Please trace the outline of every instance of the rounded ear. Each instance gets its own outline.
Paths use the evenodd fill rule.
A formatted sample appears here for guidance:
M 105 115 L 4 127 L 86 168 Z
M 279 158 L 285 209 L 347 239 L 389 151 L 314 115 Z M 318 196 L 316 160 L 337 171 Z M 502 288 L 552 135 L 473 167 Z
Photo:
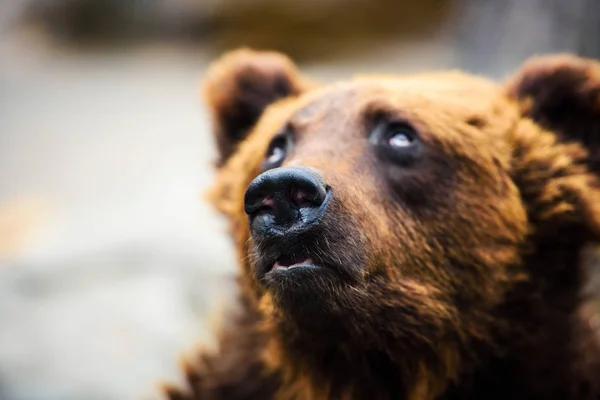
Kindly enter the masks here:
M 299 75 L 292 61 L 283 55 L 273 52 L 265 52 L 246 49 L 239 49 L 226 54 L 212 64 L 204 80 L 203 93 L 212 115 L 213 124 L 219 153 L 218 165 L 222 165 L 235 150 L 238 143 L 244 139 L 258 120 L 267 106 L 280 99 L 301 94 L 312 85 L 309 80 Z
M 562 242 L 574 241 L 581 242 L 600 242 L 600 177 L 590 172 L 588 165 L 588 152 L 578 143 L 561 142 L 555 133 L 542 129 L 532 120 L 522 120 L 509 135 L 510 145 L 513 150 L 511 164 L 511 176 L 519 191 L 526 208 L 529 221 L 532 225 L 532 231 L 537 237 Z
M 543 127 L 558 134 L 560 141 L 577 141 L 589 151 L 587 166 L 593 171 L 600 174 L 600 62 L 564 54 L 535 57 L 526 62 L 519 71 L 505 82 L 505 88 L 509 96 L 520 102 L 523 115 L 530 118 Z

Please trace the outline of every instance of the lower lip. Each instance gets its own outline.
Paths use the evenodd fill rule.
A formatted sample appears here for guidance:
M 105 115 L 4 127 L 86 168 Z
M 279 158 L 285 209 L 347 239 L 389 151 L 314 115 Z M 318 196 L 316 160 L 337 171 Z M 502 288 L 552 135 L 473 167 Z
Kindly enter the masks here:
M 275 273 L 291 273 L 295 271 L 300 272 L 300 271 L 313 270 L 321 269 L 321 267 L 317 265 L 309 263 L 302 263 L 304 264 L 299 264 L 291 266 L 274 266 L 270 272 Z

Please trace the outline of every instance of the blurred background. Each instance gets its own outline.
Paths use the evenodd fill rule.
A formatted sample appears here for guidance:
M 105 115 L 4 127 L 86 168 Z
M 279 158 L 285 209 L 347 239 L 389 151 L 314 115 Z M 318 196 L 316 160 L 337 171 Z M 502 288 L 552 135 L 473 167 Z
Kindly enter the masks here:
M 404 72 L 455 67 L 501 79 L 531 54 L 564 51 L 600 58 L 600 6 L 593 0 L 313 0 L 0 0 L 0 400 L 110 400 L 157 399 L 157 379 L 178 382 L 178 358 L 211 338 L 209 315 L 234 295 L 231 278 L 235 269 L 232 247 L 225 233 L 225 224 L 200 198 L 212 181 L 215 152 L 204 109 L 198 95 L 198 84 L 208 63 L 223 52 L 241 45 L 287 52 L 308 73 L 325 82 L 360 72 Z

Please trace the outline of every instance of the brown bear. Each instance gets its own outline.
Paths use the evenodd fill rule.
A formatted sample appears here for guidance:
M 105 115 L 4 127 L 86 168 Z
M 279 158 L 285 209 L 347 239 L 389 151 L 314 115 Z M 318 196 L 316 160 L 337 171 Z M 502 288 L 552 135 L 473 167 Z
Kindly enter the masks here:
M 220 332 L 218 350 L 203 354 L 185 370 L 189 388 L 167 388 L 171 400 L 194 399 L 370 399 L 600 399 L 600 345 L 591 314 L 585 310 L 586 256 L 600 240 L 600 64 L 565 54 L 532 59 L 502 85 L 457 71 L 405 76 L 367 76 L 324 86 L 300 75 L 290 60 L 281 54 L 243 49 L 226 55 L 211 67 L 203 91 L 212 112 L 220 156 L 217 184 L 211 193 L 215 206 L 229 218 L 240 261 L 239 305 Z

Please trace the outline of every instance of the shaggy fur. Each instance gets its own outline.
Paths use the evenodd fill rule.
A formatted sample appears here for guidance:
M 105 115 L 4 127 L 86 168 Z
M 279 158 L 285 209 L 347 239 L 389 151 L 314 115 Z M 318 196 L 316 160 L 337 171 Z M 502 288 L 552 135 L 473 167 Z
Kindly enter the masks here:
M 167 390 L 171 400 L 242 399 L 600 399 L 600 345 L 583 308 L 586 271 L 581 252 L 600 242 L 600 66 L 595 62 L 564 55 L 533 59 L 503 85 L 457 72 L 402 76 L 364 77 L 321 87 L 300 76 L 287 58 L 277 54 L 238 50 L 216 62 L 207 77 L 205 94 L 213 113 L 221 157 L 218 179 L 211 196 L 216 207 L 230 219 L 240 261 L 240 307 L 221 332 L 218 351 L 200 355 L 198 362 L 186 368 L 189 388 Z M 310 253 L 313 260 L 328 267 L 311 273 L 282 276 L 266 273 L 281 254 L 279 248 L 267 239 L 251 236 L 243 202 L 246 187 L 259 173 L 269 141 L 283 130 L 293 135 L 296 144 L 282 165 L 317 168 L 333 191 L 331 205 L 314 233 L 285 245 L 289 254 Z M 407 123 L 419 133 L 419 153 L 400 165 L 384 146 L 371 144 L 369 135 L 381 121 Z

